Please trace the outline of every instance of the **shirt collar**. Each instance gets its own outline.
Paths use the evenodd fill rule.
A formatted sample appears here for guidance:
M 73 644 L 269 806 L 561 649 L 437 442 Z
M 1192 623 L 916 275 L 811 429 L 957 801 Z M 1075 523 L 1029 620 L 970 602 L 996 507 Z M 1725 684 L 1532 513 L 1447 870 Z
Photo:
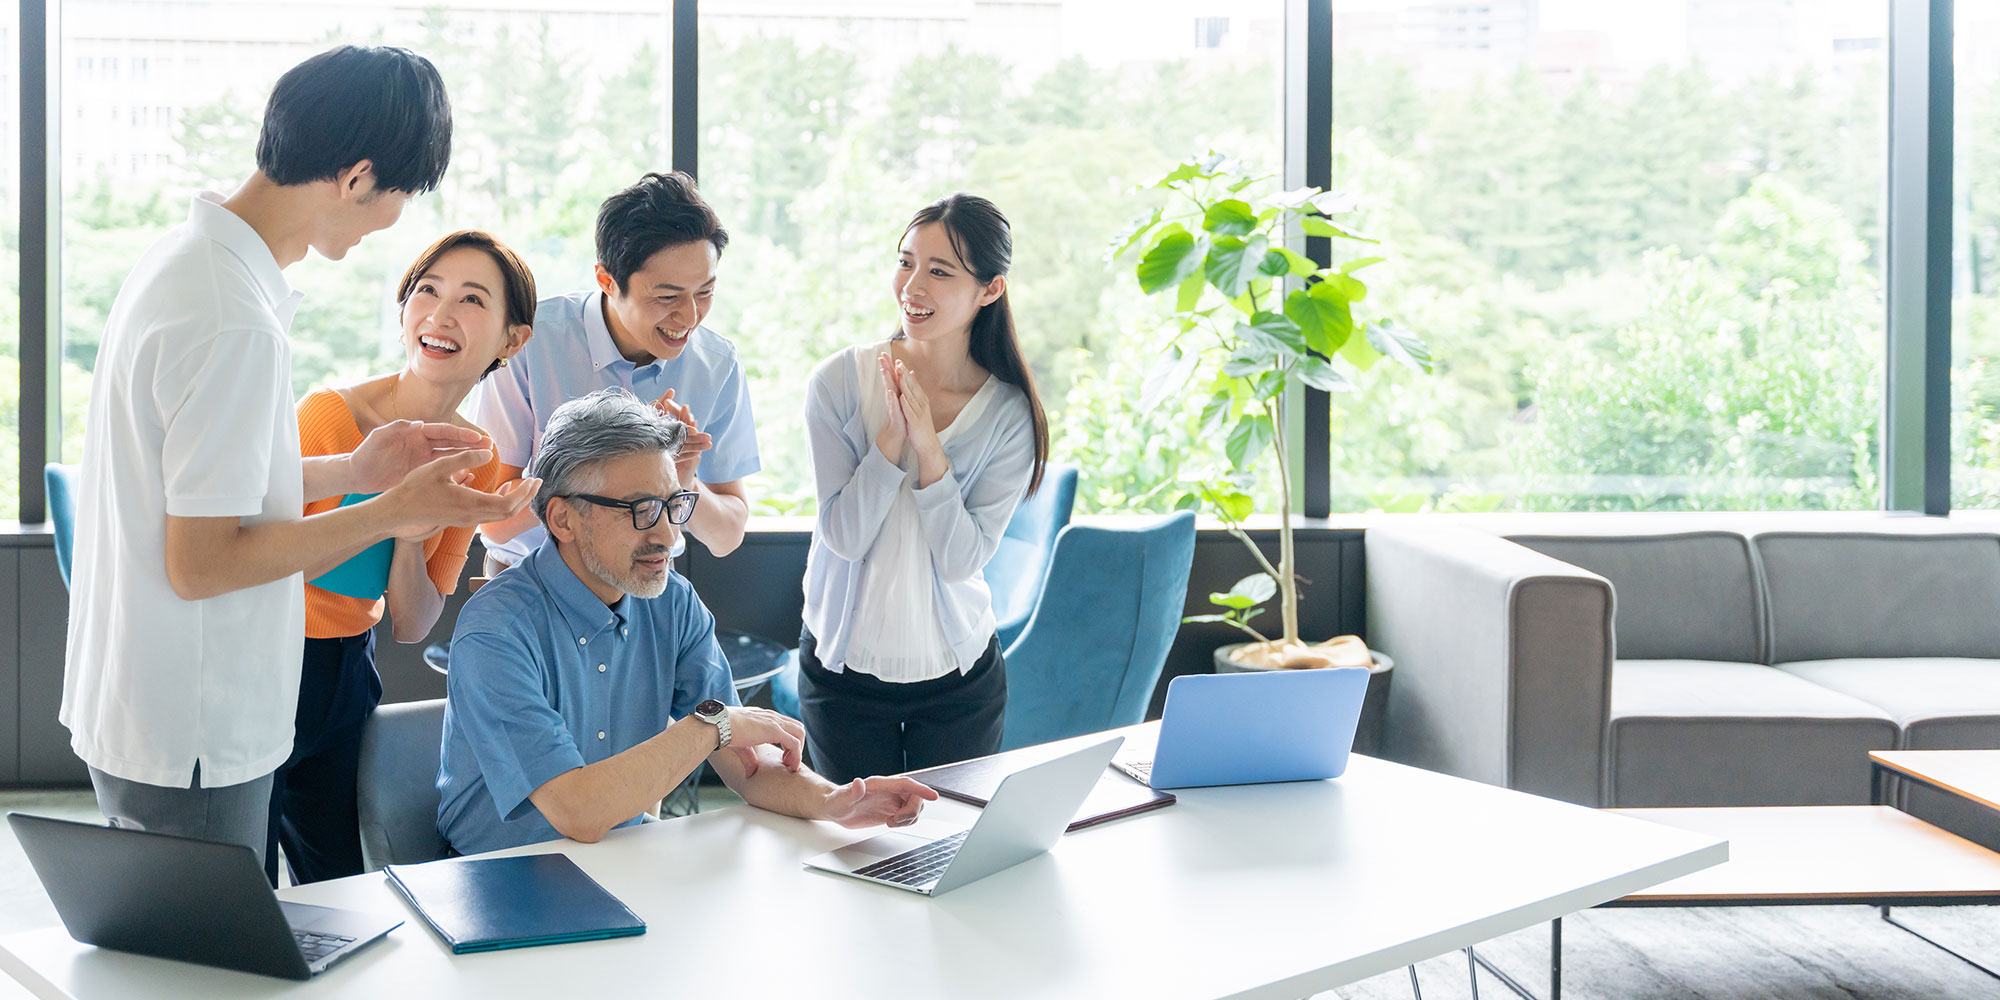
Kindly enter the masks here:
M 589 295 L 584 301 L 583 321 L 589 354 L 595 370 L 600 371 L 615 363 L 621 362 L 632 365 L 618 350 L 605 318 L 605 294 L 600 290 Z
M 577 638 L 587 638 L 607 628 L 620 626 L 625 617 L 609 607 L 588 588 L 562 558 L 553 535 L 549 536 L 528 559 L 530 567 L 571 631 Z M 628 607 L 631 597 L 627 594 L 619 603 L 620 609 Z
M 224 195 L 205 190 L 191 199 L 188 222 L 193 232 L 222 245 L 243 262 L 263 292 L 274 311 L 280 311 L 286 306 L 295 307 L 302 294 L 294 291 L 285 278 L 268 245 L 249 223 L 222 205 Z

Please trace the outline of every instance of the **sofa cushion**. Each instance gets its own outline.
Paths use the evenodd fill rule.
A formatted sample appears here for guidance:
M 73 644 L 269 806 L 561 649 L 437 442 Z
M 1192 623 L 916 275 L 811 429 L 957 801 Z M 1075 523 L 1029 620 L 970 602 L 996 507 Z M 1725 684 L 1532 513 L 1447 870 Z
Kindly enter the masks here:
M 1755 581 L 1752 552 L 1745 536 L 1721 530 L 1671 534 L 1608 536 L 1554 535 L 1511 535 L 1513 541 L 1607 578 L 1614 588 L 1616 656 L 1623 659 L 1679 658 L 1763 663 L 1766 650 L 1760 590 Z
M 1656 807 L 1865 804 L 1871 800 L 1868 752 L 1897 746 L 1897 726 L 1886 711 L 1859 699 L 1809 682 L 1793 674 L 1756 663 L 1695 660 L 1620 660 L 1613 665 L 1611 705 L 1609 799 L 1617 807 Z
M 1901 749 L 2000 749 L 2000 659 L 1938 657 L 1934 658 L 1854 658 L 1780 663 L 1776 668 L 1826 688 L 1865 701 L 1884 710 L 1902 729 Z
M 1766 575 L 1773 663 L 1861 657 L 2000 657 L 2000 537 L 1988 534 L 1805 533 L 1772 532 L 1753 537 Z

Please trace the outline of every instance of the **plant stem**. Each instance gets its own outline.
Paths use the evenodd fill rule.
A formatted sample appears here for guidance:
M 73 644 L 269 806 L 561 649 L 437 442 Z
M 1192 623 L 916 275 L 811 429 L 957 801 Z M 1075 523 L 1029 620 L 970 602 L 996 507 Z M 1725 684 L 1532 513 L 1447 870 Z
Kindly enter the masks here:
M 1228 624 L 1251 636 L 1256 640 L 1260 642 L 1269 643 L 1269 639 L 1257 631 L 1246 624 L 1234 620 L 1224 619 Z
M 1269 411 L 1273 413 L 1274 445 L 1277 451 L 1281 503 L 1279 585 L 1284 640 L 1288 644 L 1299 644 L 1298 602 L 1293 532 L 1290 518 L 1292 510 L 1292 488 L 1289 476 L 1285 415 L 1285 398 L 1281 393 Z

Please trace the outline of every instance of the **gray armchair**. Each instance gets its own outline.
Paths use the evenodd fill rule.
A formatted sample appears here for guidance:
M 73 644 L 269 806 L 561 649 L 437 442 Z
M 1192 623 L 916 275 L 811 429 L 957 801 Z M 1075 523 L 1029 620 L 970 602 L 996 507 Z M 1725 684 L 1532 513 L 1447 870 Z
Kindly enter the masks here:
M 441 753 L 441 739 L 445 700 L 437 700 L 383 705 L 369 718 L 363 734 L 357 778 L 357 804 L 364 866 L 370 872 L 388 864 L 420 863 L 444 857 L 448 846 L 437 830 L 437 816 L 441 799 L 436 785 Z

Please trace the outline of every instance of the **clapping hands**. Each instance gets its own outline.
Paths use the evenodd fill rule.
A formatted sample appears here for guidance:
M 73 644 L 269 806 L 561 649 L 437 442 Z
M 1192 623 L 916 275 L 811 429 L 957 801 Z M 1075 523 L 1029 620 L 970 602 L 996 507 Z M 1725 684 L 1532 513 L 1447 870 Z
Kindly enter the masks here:
M 679 486 L 684 489 L 695 489 L 695 476 L 703 453 L 712 448 L 713 440 L 711 435 L 701 431 L 689 407 L 675 400 L 675 390 L 669 389 L 652 404 L 660 412 L 685 424 L 687 429 L 687 437 L 675 458 L 676 474 Z
M 887 351 L 878 354 L 878 366 L 881 373 L 887 416 L 883 429 L 877 436 L 876 444 L 886 457 L 899 464 L 906 443 L 914 448 L 920 469 L 920 478 L 926 486 L 937 477 L 923 474 L 921 470 L 944 467 L 945 461 L 943 449 L 932 414 L 930 402 L 914 371 L 899 360 L 892 359 Z

